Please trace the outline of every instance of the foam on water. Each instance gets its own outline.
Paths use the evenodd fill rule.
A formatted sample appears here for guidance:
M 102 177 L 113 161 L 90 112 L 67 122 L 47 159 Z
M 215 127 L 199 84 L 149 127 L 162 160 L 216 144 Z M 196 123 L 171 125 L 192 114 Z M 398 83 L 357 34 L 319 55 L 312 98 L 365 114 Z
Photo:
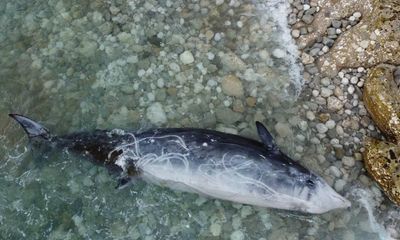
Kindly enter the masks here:
M 357 200 L 361 205 L 367 211 L 369 224 L 373 232 L 377 233 L 380 239 L 383 240 L 395 240 L 394 237 L 393 239 L 383 225 L 378 223 L 374 215 L 374 211 L 377 206 L 376 204 L 376 200 L 374 200 L 373 195 L 371 191 L 359 188 L 352 190 L 352 194 L 357 198 Z
M 293 38 L 291 37 L 290 30 L 287 18 L 290 8 L 289 2 L 285 0 L 276 0 L 268 1 L 252 0 L 255 5 L 257 6 L 257 10 L 261 17 L 261 19 L 263 15 L 272 16 L 276 22 L 279 27 L 280 32 L 279 37 L 280 47 L 285 48 L 286 55 L 285 60 L 288 67 L 288 72 L 290 76 L 290 82 L 288 82 L 285 89 L 285 93 L 290 95 L 290 87 L 294 92 L 295 97 L 299 96 L 301 92 L 304 82 L 301 74 L 301 70 L 299 64 L 297 63 L 299 58 L 297 47 Z

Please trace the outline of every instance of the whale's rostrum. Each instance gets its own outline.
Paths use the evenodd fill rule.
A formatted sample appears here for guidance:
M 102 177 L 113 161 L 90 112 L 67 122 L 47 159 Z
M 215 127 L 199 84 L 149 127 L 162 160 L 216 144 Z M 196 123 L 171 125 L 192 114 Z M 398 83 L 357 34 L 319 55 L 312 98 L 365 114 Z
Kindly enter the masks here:
M 320 177 L 291 159 L 276 146 L 272 136 L 260 122 L 256 123 L 257 129 L 261 142 L 243 137 L 211 130 L 188 128 L 166 128 L 156 129 L 140 132 L 128 132 L 121 130 L 96 130 L 89 132 L 81 132 L 60 136 L 51 135 L 47 129 L 38 123 L 24 116 L 16 114 L 10 114 L 24 129 L 32 141 L 42 144 L 48 144 L 60 149 L 64 149 L 75 153 L 84 155 L 95 163 L 106 167 L 119 175 L 118 188 L 125 187 L 132 179 L 139 178 L 149 182 L 177 190 L 196 193 L 210 197 L 251 205 L 313 213 L 322 213 L 339 208 L 345 208 L 350 206 L 350 202 L 336 192 Z

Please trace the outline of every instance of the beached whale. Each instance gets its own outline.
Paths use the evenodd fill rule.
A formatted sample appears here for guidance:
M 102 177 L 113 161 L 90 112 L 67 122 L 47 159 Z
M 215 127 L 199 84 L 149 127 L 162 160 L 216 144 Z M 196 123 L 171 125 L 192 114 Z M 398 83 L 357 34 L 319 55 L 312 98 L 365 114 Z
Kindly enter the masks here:
M 350 202 L 336 192 L 320 177 L 291 159 L 279 150 L 267 129 L 260 122 L 256 123 L 259 136 L 262 142 L 235 135 L 205 129 L 175 128 L 155 129 L 142 132 L 126 132 L 122 130 L 97 130 L 90 132 L 84 132 L 74 133 L 63 136 L 54 136 L 44 127 L 38 123 L 24 116 L 16 114 L 10 114 L 23 128 L 31 140 L 41 144 L 48 144 L 54 147 L 84 155 L 97 164 L 102 165 L 119 174 L 118 188 L 126 186 L 132 179 L 140 178 L 152 183 L 178 190 L 196 193 L 214 198 L 252 205 L 313 213 L 322 213 L 339 208 L 345 208 L 350 206 Z

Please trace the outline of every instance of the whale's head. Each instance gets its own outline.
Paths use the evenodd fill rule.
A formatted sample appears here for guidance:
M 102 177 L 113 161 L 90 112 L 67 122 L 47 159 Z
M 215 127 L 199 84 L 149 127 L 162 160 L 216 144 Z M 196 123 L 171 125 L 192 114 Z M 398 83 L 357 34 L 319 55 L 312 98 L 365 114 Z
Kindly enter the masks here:
M 339 194 L 322 178 L 312 173 L 305 181 L 303 187 L 305 192 L 309 192 L 306 198 L 305 196 L 306 203 L 304 207 L 305 212 L 314 213 L 318 214 L 327 212 L 335 209 L 346 208 L 350 207 L 351 205 L 350 201 L 345 198 Z

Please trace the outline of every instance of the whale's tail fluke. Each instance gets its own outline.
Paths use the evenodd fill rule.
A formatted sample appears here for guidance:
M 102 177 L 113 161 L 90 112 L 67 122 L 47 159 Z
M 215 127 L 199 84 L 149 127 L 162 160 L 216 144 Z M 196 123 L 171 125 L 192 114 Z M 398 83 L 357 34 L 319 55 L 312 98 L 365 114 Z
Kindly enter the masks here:
M 22 115 L 16 114 L 9 114 L 9 116 L 16 120 L 22 127 L 26 133 L 27 133 L 29 138 L 35 138 L 37 137 L 49 140 L 51 136 L 49 130 L 45 128 L 45 127 L 29 118 Z

